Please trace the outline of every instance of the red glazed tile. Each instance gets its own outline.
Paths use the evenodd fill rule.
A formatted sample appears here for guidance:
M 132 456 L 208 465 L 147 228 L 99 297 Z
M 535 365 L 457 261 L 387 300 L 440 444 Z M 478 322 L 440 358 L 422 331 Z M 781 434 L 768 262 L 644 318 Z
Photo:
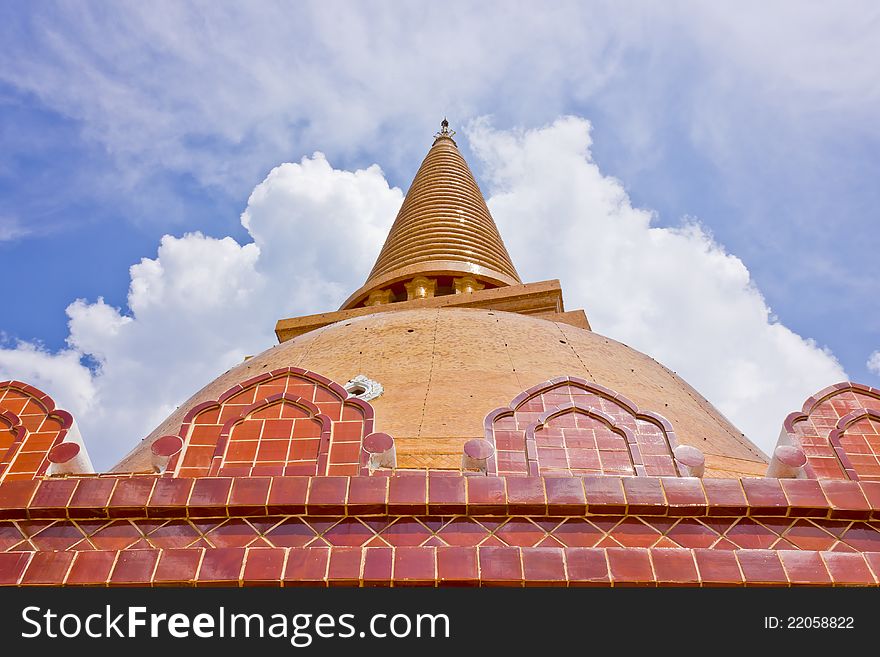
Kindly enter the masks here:
M 451 546 L 476 546 L 488 536 L 489 532 L 485 527 L 469 517 L 458 517 L 453 519 L 448 523 L 439 531 L 438 536 Z
M 39 484 L 39 480 L 21 480 L 19 481 L 6 481 L 0 484 L 0 519 L 22 519 L 27 517 L 27 508 Z
M 725 537 L 741 548 L 754 549 L 768 549 L 778 540 L 779 536 L 764 525 L 750 518 L 742 518 L 735 523 L 732 527 L 727 530 Z
M 15 585 L 19 582 L 24 572 L 33 553 L 31 552 L 10 552 L 6 553 L 0 553 L 0 586 Z
M 570 586 L 604 586 L 610 583 L 607 560 L 605 550 L 575 547 L 564 549 L 568 578 Z
M 697 564 L 701 581 L 712 586 L 729 585 L 741 586 L 743 582 L 741 571 L 733 550 L 705 549 L 695 549 L 694 554 Z
M 406 585 L 425 585 L 434 586 L 436 581 L 436 563 L 435 548 L 429 547 L 401 547 L 394 550 L 394 563 L 393 580 L 395 586 Z
M 664 491 L 668 508 L 668 516 L 692 516 L 705 515 L 707 507 L 707 501 L 700 479 L 691 477 L 663 477 L 661 481 Z
M 622 514 L 626 512 L 626 501 L 621 478 L 612 476 L 589 476 L 582 479 L 585 491 L 589 514 Z
M 598 528 L 593 524 L 582 518 L 567 518 L 549 534 L 566 547 L 594 547 L 604 536 L 604 531 Z
M 659 586 L 678 585 L 699 585 L 699 579 L 692 550 L 687 549 L 666 548 L 662 549 L 651 549 L 650 554 L 657 582 Z
M 783 534 L 783 538 L 790 543 L 802 550 L 826 550 L 831 548 L 836 541 L 836 537 L 810 521 L 802 519 L 797 521 Z
M 0 553 L 4 552 L 15 546 L 25 539 L 25 535 L 10 521 L 0 522 Z
M 250 586 L 280 586 L 284 567 L 285 550 L 277 548 L 249 548 L 246 555 L 244 570 L 242 576 L 243 584 Z
M 268 477 L 238 477 L 233 479 L 228 501 L 228 515 L 235 516 L 267 515 L 267 506 L 270 486 L 273 480 Z
M 880 553 L 867 553 L 863 555 L 868 563 L 873 573 L 876 580 L 880 583 Z
M 140 531 L 128 520 L 121 519 L 112 521 L 96 531 L 89 536 L 89 540 L 98 550 L 123 550 L 133 545 L 142 538 Z M 84 523 L 80 523 L 81 528 Z
M 519 548 L 511 547 L 480 547 L 478 549 L 481 584 L 485 586 L 523 586 L 523 579 L 521 558 Z
M 747 514 L 748 506 L 743 489 L 739 479 L 703 479 L 702 483 L 708 502 L 708 516 L 738 516 Z
M 72 523 L 63 521 L 59 521 L 54 523 L 33 536 L 31 536 L 31 543 L 39 550 L 47 551 L 56 550 L 67 550 L 83 539 L 83 534 L 77 526 Z
M 430 537 L 430 530 L 417 520 L 411 517 L 401 517 L 382 531 L 381 537 L 393 546 L 417 546 L 421 544 Z
M 152 530 L 147 527 L 141 527 L 142 531 L 148 532 L 147 537 L 148 542 L 155 547 L 160 548 L 181 548 L 188 547 L 201 537 L 201 534 L 196 530 L 194 526 L 187 521 L 182 519 L 173 519 L 160 526 Z
M 469 515 L 481 514 L 486 515 L 507 515 L 507 498 L 503 479 L 499 477 L 491 477 L 471 476 L 466 478 L 468 511 Z
M 746 584 L 750 586 L 761 585 L 772 585 L 787 584 L 788 580 L 779 558 L 779 553 L 773 550 L 747 549 L 734 552 L 740 565 Z
M 154 585 L 176 585 L 191 584 L 195 579 L 202 556 L 202 549 L 164 549 L 161 554 L 153 579 Z
M 874 585 L 875 581 L 862 554 L 856 553 L 832 552 L 822 552 L 821 556 L 825 563 L 835 585 Z
M 389 486 L 388 509 L 390 514 L 423 514 L 427 512 L 427 476 L 422 473 L 414 474 L 399 475 L 390 477 Z
M 362 523 L 355 517 L 344 517 L 330 529 L 323 533 L 323 538 L 333 546 L 342 546 L 355 547 L 364 545 L 375 536 L 374 531 Z
M 811 479 L 781 479 L 780 482 L 790 507 L 789 515 L 795 517 L 823 517 L 827 515 L 829 505 L 818 481 Z
M 149 502 L 147 513 L 148 517 L 185 517 L 187 512 L 187 504 L 193 484 L 193 480 L 188 478 L 159 478 L 155 482 Z
M 651 566 L 648 550 L 643 548 L 607 548 L 607 554 L 612 581 L 614 586 L 655 586 L 655 580 Z
M 199 570 L 198 581 L 199 585 L 213 584 L 218 585 L 233 586 L 238 584 L 245 554 L 245 548 L 237 547 L 230 548 L 215 548 L 206 550 Z
M 69 552 L 35 552 L 21 581 L 22 585 L 42 584 L 55 585 L 61 585 L 64 581 L 76 553 Z
M 668 531 L 666 536 L 680 546 L 686 548 L 708 548 L 717 541 L 719 537 L 719 533 L 705 524 L 701 523 L 695 518 L 682 518 L 679 522 Z
M 871 507 L 863 494 L 858 482 L 837 480 L 820 480 L 820 484 L 832 508 L 830 518 L 851 519 L 868 519 L 871 515 Z
M 325 477 L 315 477 L 311 479 L 308 496 L 307 509 L 308 514 L 323 515 L 343 515 L 345 511 L 349 477 L 327 476 Z
M 228 514 L 226 508 L 230 493 L 232 483 L 232 479 L 227 477 L 205 477 L 196 479 L 188 503 L 188 516 L 193 517 L 224 517 Z
M 518 517 L 512 518 L 499 529 L 495 530 L 495 535 L 499 538 L 506 544 L 510 546 L 529 547 L 534 546 L 546 536 L 545 530 L 526 518 Z
M 791 585 L 808 585 L 831 584 L 831 578 L 818 552 L 801 550 L 781 550 L 779 554 Z
M 320 548 L 294 548 L 289 550 L 284 575 L 284 586 L 326 586 L 327 568 L 330 550 L 326 548 Z
M 666 515 L 666 502 L 659 478 L 651 477 L 626 477 L 622 479 L 629 513 L 636 514 Z
M 744 478 L 740 480 L 749 505 L 749 516 L 783 516 L 788 514 L 788 501 L 783 491 L 778 479 L 766 478 Z
M 360 580 L 364 553 L 363 549 L 359 547 L 334 547 L 330 550 L 327 576 L 328 586 L 358 586 Z
M 62 479 L 56 480 L 47 479 L 40 481 L 39 486 L 29 505 L 29 517 L 36 518 L 66 517 L 66 509 L 78 482 L 74 479 Z
M 146 509 L 157 477 L 149 476 L 136 476 L 132 477 L 123 477 L 118 480 L 108 503 L 108 514 L 111 518 L 146 514 Z
M 661 535 L 658 531 L 638 518 L 633 516 L 626 516 L 615 527 L 609 527 L 609 536 L 622 546 L 627 547 L 650 547 L 660 539 Z M 608 525 L 602 520 L 596 519 L 593 521 L 601 528 Z
M 244 547 L 250 544 L 256 539 L 258 535 L 256 531 L 245 519 L 239 518 L 233 518 L 226 521 L 206 533 L 205 537 L 210 543 L 216 547 Z
M 473 586 L 479 583 L 477 547 L 438 547 L 437 552 L 438 583 L 447 586 L 452 585 L 461 586 L 468 585 Z
M 861 484 L 862 491 L 865 496 L 872 511 L 872 519 L 880 519 L 880 482 L 876 481 L 862 481 Z M 0 504 L 0 508 L 2 508 L 2 504 Z
M 459 476 L 446 476 L 428 475 L 428 509 L 430 513 L 443 514 L 465 514 L 467 510 L 466 478 Z
M 364 548 L 362 581 L 364 586 L 389 586 L 392 578 L 393 552 L 392 548 L 376 547 L 374 548 Z
M 268 514 L 285 514 L 298 515 L 306 512 L 306 502 L 310 479 L 306 477 L 273 477 L 268 498 Z
M 115 564 L 110 580 L 110 585 L 150 585 L 159 555 L 159 550 L 125 550 L 120 552 Z
M 265 537 L 274 547 L 303 547 L 314 539 L 316 535 L 315 530 L 301 519 L 297 517 L 292 517 L 286 519 L 270 530 L 265 533 Z
M 71 518 L 108 518 L 107 506 L 117 480 L 113 478 L 80 479 L 69 504 L 68 513 Z
M 542 515 L 547 515 L 547 503 L 542 477 L 507 477 L 505 481 L 506 485 L 509 514 Z
M 566 576 L 562 548 L 522 548 L 522 555 L 523 571 L 525 586 L 566 586 Z
M 352 514 L 382 514 L 387 513 L 388 477 L 382 476 L 357 476 L 351 478 L 349 486 L 348 501 L 348 511 Z
M 586 499 L 582 479 L 578 477 L 546 477 L 544 481 L 547 498 L 548 515 L 582 516 L 586 514 Z

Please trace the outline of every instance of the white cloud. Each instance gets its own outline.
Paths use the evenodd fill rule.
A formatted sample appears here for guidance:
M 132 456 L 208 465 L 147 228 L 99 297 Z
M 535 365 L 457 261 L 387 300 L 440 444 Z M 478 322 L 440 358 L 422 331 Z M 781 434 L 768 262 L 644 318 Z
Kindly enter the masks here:
M 218 239 L 196 233 L 162 239 L 157 256 L 132 266 L 128 313 L 98 302 L 75 301 L 66 309 L 70 320 L 69 348 L 53 355 L 26 343 L 0 351 L 0 376 L 14 376 L 44 388 L 75 413 L 98 467 L 108 467 L 193 392 L 235 363 L 273 344 L 273 324 L 279 317 L 331 309 L 363 282 L 402 199 L 401 191 L 389 187 L 378 166 L 352 172 L 333 169 L 319 152 L 297 164 L 281 164 L 253 191 L 241 220 L 255 241 L 242 246 L 229 237 Z M 584 307 L 595 329 L 651 355 L 680 373 L 767 452 L 773 447 L 783 417 L 812 392 L 847 377 L 832 355 L 776 322 L 742 262 L 722 250 L 696 221 L 674 229 L 651 227 L 652 214 L 632 207 L 621 182 L 603 175 L 591 158 L 588 121 L 565 117 L 544 128 L 525 132 L 500 132 L 479 121 L 470 128 L 471 145 L 484 161 L 492 196 L 489 203 L 524 281 L 561 278 L 569 307 Z M 84 353 L 99 363 L 94 374 L 78 362 Z
M 806 396 L 847 376 L 832 354 L 776 321 L 741 260 L 725 252 L 698 223 L 691 221 L 675 229 L 651 227 L 652 213 L 632 207 L 621 182 L 603 175 L 591 158 L 588 121 L 566 117 L 543 129 L 517 133 L 495 131 L 484 121 L 472 125 L 471 144 L 487 164 L 492 189 L 491 208 L 522 277 L 526 280 L 561 278 L 568 307 L 584 307 L 595 330 L 642 350 L 682 375 L 766 452 L 772 449 L 785 414 L 800 407 Z
M 7 241 L 12 241 L 30 235 L 33 231 L 22 225 L 20 221 L 14 217 L 8 217 L 0 215 L 0 243 Z
M 880 376 L 880 350 L 874 350 L 870 355 L 866 363 L 866 366 L 870 372 Z
M 218 239 L 197 233 L 163 237 L 156 256 L 132 266 L 127 313 L 110 306 L 100 299 L 93 303 L 78 299 L 67 308 L 69 323 L 68 347 L 54 355 L 27 343 L 0 350 L 0 379 L 11 377 L 30 382 L 50 393 L 61 406 L 74 412 L 97 468 L 109 468 L 188 396 L 247 355 L 258 353 L 274 343 L 274 322 L 283 315 L 330 309 L 360 284 L 403 198 L 399 189 L 389 187 L 377 166 L 354 172 L 333 170 L 321 153 L 275 168 L 253 193 L 242 219 L 255 241 L 242 246 L 230 237 Z M 98 362 L 93 373 L 79 361 L 84 354 Z
M 190 173 L 205 183 L 249 186 L 270 153 L 276 160 L 294 144 L 357 151 L 394 125 L 404 145 L 435 123 L 439 111 L 462 117 L 495 110 L 526 122 L 547 120 L 575 102 L 597 100 L 608 112 L 624 116 L 632 129 L 622 132 L 651 150 L 657 111 L 674 107 L 699 140 L 722 155 L 740 138 L 742 119 L 773 109 L 771 130 L 794 122 L 821 123 L 831 130 L 855 125 L 876 135 L 880 88 L 874 65 L 878 55 L 878 8 L 873 2 L 846 3 L 844 7 L 785 3 L 727 6 L 695 2 L 640 4 L 557 2 L 550 11 L 524 13 L 504 3 L 449 2 L 425 4 L 347 3 L 343 12 L 324 3 L 300 3 L 294 12 L 287 4 L 228 5 L 219 11 L 213 2 L 117 3 L 111 6 L 55 5 L 29 8 L 25 31 L 16 20 L 0 27 L 5 56 L 0 60 L 0 78 L 81 123 L 86 134 L 128 164 L 120 174 L 142 167 Z M 787 158 L 791 143 L 780 143 L 777 150 Z M 216 155 L 230 150 L 238 154 L 234 161 Z M 779 140 L 757 140 L 769 148 Z M 798 152 L 802 158 L 806 145 L 799 139 Z
M 73 413 L 77 418 L 90 412 L 94 405 L 96 392 L 94 383 L 90 371 L 80 363 L 81 353 L 73 349 L 65 349 L 53 353 L 31 343 L 19 342 L 12 348 L 0 348 L 0 380 L 22 380 L 45 391 L 50 391 L 56 401 L 63 400 L 61 407 Z

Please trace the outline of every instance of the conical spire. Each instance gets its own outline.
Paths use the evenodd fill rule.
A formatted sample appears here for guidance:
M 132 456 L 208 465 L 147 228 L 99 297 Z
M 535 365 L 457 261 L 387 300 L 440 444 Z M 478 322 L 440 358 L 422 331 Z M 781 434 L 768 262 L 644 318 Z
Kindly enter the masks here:
M 488 287 L 516 284 L 521 282 L 473 175 L 453 139 L 454 132 L 449 130 L 448 121 L 444 119 L 432 145 L 416 175 L 365 285 L 348 299 L 342 308 L 418 298 L 446 292 L 467 292 Z

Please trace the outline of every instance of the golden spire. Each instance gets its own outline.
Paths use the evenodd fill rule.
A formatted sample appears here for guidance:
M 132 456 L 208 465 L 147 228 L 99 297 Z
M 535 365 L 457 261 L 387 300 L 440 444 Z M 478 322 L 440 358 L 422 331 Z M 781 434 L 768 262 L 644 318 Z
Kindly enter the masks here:
M 454 140 L 445 117 L 432 145 L 417 173 L 366 283 L 343 304 L 342 309 L 409 299 L 516 284 L 521 282 L 477 184 Z

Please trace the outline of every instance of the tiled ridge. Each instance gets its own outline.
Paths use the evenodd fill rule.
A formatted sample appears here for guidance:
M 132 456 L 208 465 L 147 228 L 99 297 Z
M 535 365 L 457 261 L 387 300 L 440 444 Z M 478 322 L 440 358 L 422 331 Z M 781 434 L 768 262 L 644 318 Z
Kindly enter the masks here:
M 455 586 L 765 586 L 876 586 L 880 580 L 880 554 L 748 549 L 725 551 L 699 549 L 459 547 L 392 547 L 234 548 L 194 548 L 154 550 L 25 552 L 0 554 L 0 585 L 175 586 L 186 585 L 209 586 Z
M 72 477 L 0 482 L 0 519 L 226 517 L 280 514 L 297 515 L 490 515 L 579 516 L 595 514 L 661 516 L 738 516 L 880 520 L 880 482 L 748 478 L 740 479 L 716 479 L 596 476 L 574 477 L 489 477 L 420 472 L 378 477 L 229 477 L 165 478 L 148 475 Z

